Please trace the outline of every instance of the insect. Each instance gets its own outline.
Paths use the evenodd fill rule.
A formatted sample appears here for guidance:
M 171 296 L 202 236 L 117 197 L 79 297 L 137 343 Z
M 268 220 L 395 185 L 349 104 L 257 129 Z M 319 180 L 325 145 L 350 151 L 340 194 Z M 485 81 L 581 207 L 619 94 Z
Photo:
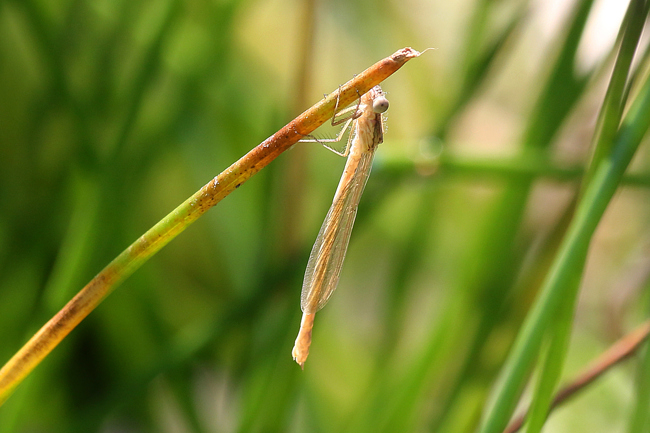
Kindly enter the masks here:
M 383 113 L 388 109 L 389 103 L 380 87 L 376 86 L 362 96 L 356 106 L 334 114 L 332 121 L 333 126 L 345 122 L 345 125 L 337 138 L 329 141 L 339 141 L 351 122 L 352 126 L 347 145 L 342 153 L 330 148 L 334 152 L 348 158 L 332 203 L 312 249 L 305 274 L 301 295 L 301 308 L 303 312 L 300 328 L 292 353 L 294 360 L 303 368 L 309 353 L 315 313 L 323 308 L 336 288 L 349 242 L 360 199 L 371 170 L 372 162 L 378 145 L 383 142 Z M 350 115 L 337 121 L 335 116 L 351 111 Z

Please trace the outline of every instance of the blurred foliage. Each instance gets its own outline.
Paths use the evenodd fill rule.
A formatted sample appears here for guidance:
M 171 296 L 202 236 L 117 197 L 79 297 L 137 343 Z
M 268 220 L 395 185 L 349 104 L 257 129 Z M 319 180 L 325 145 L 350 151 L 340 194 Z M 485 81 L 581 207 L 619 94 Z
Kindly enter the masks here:
M 169 211 L 247 151 L 354 74 L 403 46 L 437 48 L 407 65 L 383 84 L 391 102 L 386 135 L 362 201 L 338 291 L 316 321 L 312 351 L 303 373 L 289 354 L 300 322 L 299 291 L 309 251 L 333 195 L 344 161 L 313 143 L 297 145 L 223 201 L 131 277 L 93 313 L 37 368 L 0 410 L 0 432 L 327 432 L 475 432 L 494 383 L 566 232 L 580 188 L 578 178 L 588 164 L 595 123 L 612 70 L 616 33 L 626 6 L 605 10 L 607 2 L 571 1 L 478 0 L 459 2 L 310 2 L 213 0 L 70 1 L 6 0 L 0 3 L 0 356 L 3 363 L 108 262 Z M 650 266 L 648 151 L 642 145 L 627 182 L 612 201 L 590 245 L 561 381 L 568 378 L 648 315 L 647 277 Z M 648 401 L 648 375 L 635 372 L 634 361 L 621 365 L 550 417 L 546 430 L 557 432 L 643 431 L 644 403 Z M 629 88 L 631 99 L 647 73 L 647 48 L 644 44 Z

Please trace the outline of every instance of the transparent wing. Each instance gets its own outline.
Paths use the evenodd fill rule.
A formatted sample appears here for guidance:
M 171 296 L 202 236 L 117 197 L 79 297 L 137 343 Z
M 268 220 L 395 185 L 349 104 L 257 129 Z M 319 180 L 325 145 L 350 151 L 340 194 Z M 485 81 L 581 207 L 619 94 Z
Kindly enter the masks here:
M 342 266 L 348 246 L 361 195 L 368 179 L 375 151 L 362 153 L 358 159 L 357 166 L 351 179 L 347 184 L 341 184 L 335 200 L 329 210 L 311 252 L 306 271 L 301 294 L 301 307 L 304 313 L 312 314 L 324 307 L 337 286 Z

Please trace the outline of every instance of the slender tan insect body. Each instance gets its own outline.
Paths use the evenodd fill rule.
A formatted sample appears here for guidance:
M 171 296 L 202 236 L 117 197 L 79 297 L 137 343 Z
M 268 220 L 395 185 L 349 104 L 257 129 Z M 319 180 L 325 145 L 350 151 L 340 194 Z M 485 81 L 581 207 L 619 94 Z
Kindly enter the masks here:
M 353 123 L 349 141 L 343 156 L 348 156 L 347 162 L 331 206 L 312 249 L 308 263 L 301 294 L 301 306 L 303 313 L 300 330 L 292 352 L 294 360 L 302 367 L 308 356 L 315 313 L 325 306 L 337 286 L 361 196 L 369 175 L 377 146 L 383 142 L 383 114 L 388 108 L 388 102 L 379 86 L 376 86 L 361 97 L 359 104 L 350 119 Z

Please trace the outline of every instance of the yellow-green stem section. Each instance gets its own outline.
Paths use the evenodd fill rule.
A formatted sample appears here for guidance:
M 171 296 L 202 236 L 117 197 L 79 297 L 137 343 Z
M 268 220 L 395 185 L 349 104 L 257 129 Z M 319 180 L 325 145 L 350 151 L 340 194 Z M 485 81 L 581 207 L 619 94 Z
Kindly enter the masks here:
M 164 218 L 126 249 L 96 276 L 28 341 L 0 370 L 0 405 L 5 402 L 20 382 L 108 295 L 147 260 L 209 209 L 299 140 L 313 131 L 332 117 L 338 98 L 338 106 L 345 107 L 396 71 L 409 60 L 420 55 L 418 51 L 408 48 L 404 48 L 375 64 L 348 82 L 303 113 L 279 131 L 256 147 L 216 177 Z

